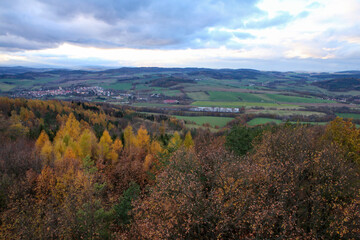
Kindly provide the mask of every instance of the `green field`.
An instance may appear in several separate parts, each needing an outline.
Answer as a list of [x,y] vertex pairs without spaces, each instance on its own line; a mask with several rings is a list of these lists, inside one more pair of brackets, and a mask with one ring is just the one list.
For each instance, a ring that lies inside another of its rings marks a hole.
[[282,121],[277,119],[265,118],[255,118],[246,123],[250,126],[263,125],[261,124],[273,123],[278,124],[282,123]]
[[182,94],[183,93],[179,90],[168,90],[161,92],[166,96],[170,96],[172,97],[177,96],[181,96]]
[[194,100],[199,101],[203,101],[210,100],[210,96],[204,92],[189,92],[188,91],[187,96]]
[[16,85],[9,84],[5,83],[1,83],[0,81],[0,91],[10,91],[12,89],[16,87]]
[[307,116],[316,115],[321,116],[325,115],[325,113],[312,111],[293,110],[258,110],[250,109],[245,111],[246,114],[272,114],[280,116],[289,116],[298,115]]
[[104,87],[106,89],[124,90],[125,91],[130,90],[132,88],[132,84],[130,83],[114,83],[116,84],[106,85],[101,86]]
[[346,118],[351,119],[349,118],[354,119],[360,119],[360,114],[352,113],[336,113],[336,115],[342,118]]
[[180,119],[191,122],[195,122],[198,125],[203,125],[204,123],[208,123],[214,127],[216,126],[223,127],[230,121],[234,119],[230,117],[221,117],[203,116],[174,116],[178,119]]
[[215,91],[211,91],[209,92],[210,98],[210,100],[215,101],[235,101],[254,102],[267,102],[266,100],[261,97],[257,94],[246,93],[236,92],[227,92]]
[[291,121],[290,123],[295,124],[303,124],[318,125],[326,125],[329,123],[327,122],[295,122]]
[[296,103],[334,103],[334,101],[327,100],[314,98],[311,97],[311,98],[293,96],[289,96],[277,94],[265,94],[268,98],[276,102]]
[[[269,118],[255,118],[246,123],[250,126],[263,125],[263,124],[272,123],[279,124],[284,123],[286,123],[281,120]],[[319,125],[325,125],[329,123],[327,122],[299,122],[291,121],[288,123],[295,124],[302,124]]]
[[280,109],[283,108],[288,108],[295,109],[300,108],[300,106],[291,104],[286,104],[268,103],[264,103],[244,102],[222,102],[202,101],[196,101],[191,104],[191,105],[195,106],[204,107],[227,107],[231,108],[242,107],[255,107],[274,108]]

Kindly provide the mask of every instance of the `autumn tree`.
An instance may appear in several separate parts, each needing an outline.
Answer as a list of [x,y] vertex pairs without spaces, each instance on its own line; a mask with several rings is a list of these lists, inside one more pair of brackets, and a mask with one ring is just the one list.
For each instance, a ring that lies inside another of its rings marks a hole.
[[124,136],[125,146],[126,149],[129,149],[133,144],[135,137],[133,131],[133,127],[132,129],[131,125],[129,125],[125,128],[124,132]]
[[194,143],[190,132],[189,130],[185,136],[185,138],[183,144],[184,145],[186,149],[191,149],[194,145]]
[[175,150],[181,146],[182,142],[182,140],[178,132],[176,131],[173,135],[173,136],[170,140],[168,146],[168,147],[171,151]]
[[323,138],[324,140],[328,140],[338,145],[343,149],[346,154],[347,158],[348,158],[352,161],[356,162],[360,167],[360,133],[359,129],[357,129],[355,124],[350,120],[346,120],[346,121],[341,118],[337,117],[336,119],[331,122],[327,125],[325,134]]
[[138,130],[135,142],[135,146],[142,149],[147,150],[147,149],[149,146],[150,141],[150,137],[147,131],[144,126],[141,126]]

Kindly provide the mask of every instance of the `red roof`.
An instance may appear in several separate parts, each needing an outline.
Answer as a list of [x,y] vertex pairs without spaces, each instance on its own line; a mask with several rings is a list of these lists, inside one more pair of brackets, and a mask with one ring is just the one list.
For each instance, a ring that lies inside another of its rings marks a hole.
[[164,103],[178,103],[178,100],[164,100]]

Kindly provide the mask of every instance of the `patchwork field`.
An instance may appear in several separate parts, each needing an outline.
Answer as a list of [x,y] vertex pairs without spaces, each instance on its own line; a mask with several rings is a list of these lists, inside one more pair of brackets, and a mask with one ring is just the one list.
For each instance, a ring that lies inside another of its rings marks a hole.
[[310,97],[309,98],[293,96],[289,96],[277,94],[266,94],[266,96],[274,101],[278,102],[295,103],[334,103],[335,101],[321,99]]
[[227,107],[231,108],[244,107],[261,107],[268,108],[285,109],[283,108],[290,109],[297,109],[301,107],[298,105],[288,104],[268,103],[245,102],[225,102],[205,101],[196,101],[191,104],[191,105],[201,107]]
[[208,93],[206,92],[189,92],[188,91],[187,96],[190,98],[197,101],[203,101],[210,100],[210,97]]
[[[264,118],[255,118],[251,120],[246,123],[250,126],[262,125],[264,124],[271,123],[278,124],[285,123],[285,122],[278,119]],[[289,123],[294,124],[303,124],[320,125],[325,125],[329,123],[327,122],[306,122],[296,121],[298,122],[293,121],[289,121]]]
[[[30,98],[59,99],[71,101],[85,101],[129,105],[135,107],[152,108],[150,112],[155,112],[158,108],[160,113],[175,111],[188,111],[190,107],[212,107],[245,108],[241,113],[235,113],[231,116],[245,114],[258,114],[259,116],[248,124],[259,124],[269,122],[278,122],[270,118],[275,116],[280,119],[292,121],[300,120],[307,122],[326,121],[335,115],[346,118],[360,119],[360,92],[356,87],[354,81],[349,81],[345,79],[354,79],[360,76],[359,72],[327,73],[273,72],[260,71],[248,69],[216,69],[194,68],[121,68],[96,71],[53,69],[36,70],[25,72],[20,69],[18,73],[13,73],[14,69],[9,69],[13,72],[0,74],[0,91],[1,95]],[[193,123],[197,126],[207,123],[221,127],[225,125],[228,120],[221,118],[203,117],[183,117],[183,119]],[[31,93],[38,91],[51,91],[60,87],[68,93],[65,94],[55,94]],[[79,93],[78,89],[84,87],[96,87],[100,87],[99,92],[85,92]],[[174,104],[163,104],[165,100],[174,100]],[[348,109],[355,113],[338,113]],[[211,115],[217,116],[219,114],[215,113]],[[337,108],[342,108],[340,112]]]
[[262,98],[260,94],[245,93],[237,92],[225,92],[215,91],[211,91],[209,92],[210,98],[210,100],[215,101],[234,101],[253,102],[268,102],[266,99]]
[[13,85],[5,83],[0,82],[0,91],[5,91],[3,92],[9,91],[16,87],[16,85]]
[[360,119],[360,114],[352,113],[336,113],[336,115],[343,118],[352,119]]
[[115,84],[110,84],[109,86],[108,84],[100,85],[106,89],[125,90],[124,91],[130,90],[132,88],[132,84],[130,83],[113,83]]
[[278,124],[282,123],[282,121],[277,119],[265,118],[255,118],[246,123],[250,126],[263,125],[263,124],[272,123]]
[[250,114],[271,114],[281,116],[292,116],[296,115],[309,116],[314,115],[318,116],[322,116],[326,115],[325,113],[313,111],[294,110],[280,110],[282,109],[276,110],[265,110],[251,109],[247,109],[245,112],[245,113]]
[[203,116],[194,116],[196,117],[190,116],[174,116],[178,119],[181,119],[186,121],[193,122],[198,125],[202,125],[208,123],[212,126],[214,127],[216,126],[223,127],[230,121],[234,119],[235,118],[225,117],[221,117]]

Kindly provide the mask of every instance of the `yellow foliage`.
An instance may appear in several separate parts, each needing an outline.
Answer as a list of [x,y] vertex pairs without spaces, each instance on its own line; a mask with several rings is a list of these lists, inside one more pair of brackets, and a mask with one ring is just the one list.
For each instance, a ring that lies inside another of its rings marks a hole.
[[70,146],[74,152],[75,156],[80,156],[82,153],[81,147],[79,146],[80,138],[80,124],[72,113],[71,112],[65,124],[61,126],[60,130],[57,133],[54,140],[54,155],[56,156],[57,160],[60,160],[64,154],[67,147]]
[[330,140],[334,142],[343,148],[348,155],[348,157],[359,164],[360,164],[360,130],[356,128],[356,125],[349,120],[345,121],[341,118],[337,117],[337,118],[328,124],[323,138]]
[[80,158],[83,158],[87,156],[92,157],[94,152],[95,152],[96,142],[97,142],[96,137],[89,129],[85,129],[81,135],[80,137],[79,144],[79,154]]
[[145,160],[143,164],[143,169],[145,172],[149,170],[152,162],[153,160],[153,159],[152,155],[148,154],[145,158]]
[[61,172],[65,172],[68,171],[72,169],[78,169],[79,165],[80,167],[80,162],[77,157],[72,148],[71,147],[67,147],[64,154],[63,158],[57,159],[56,158],[55,165],[56,169]]
[[186,135],[183,143],[186,149],[191,149],[194,145],[194,144],[190,131],[188,131]]
[[35,144],[35,146],[37,151],[40,152],[45,143],[45,142],[49,141],[49,138],[45,131],[43,130],[39,136]]
[[48,139],[44,144],[41,149],[40,155],[43,161],[44,165],[49,165],[52,159],[52,154],[53,150],[51,142]]
[[68,149],[67,147],[64,155],[64,159],[76,159],[76,156],[73,150],[71,149],[73,148],[68,147]]
[[113,145],[113,142],[107,130],[106,129],[103,133],[102,137],[100,138],[99,147],[99,151],[100,157],[104,158],[102,159],[110,160],[114,163],[116,162],[118,158],[118,154],[116,150],[115,149],[121,150],[122,145],[121,141],[117,139],[116,144],[114,143]]
[[109,161],[110,159],[113,165],[117,163],[118,159],[118,154],[113,150],[112,150],[106,155],[108,156],[106,156]]
[[122,150],[123,146],[123,145],[120,139],[116,138],[112,146],[112,149],[116,152],[118,153]]
[[65,130],[64,128],[65,133],[69,134],[69,136],[75,140],[77,140],[79,138],[80,134],[80,123],[78,122],[73,114],[74,113],[70,113],[70,114],[67,121],[65,125]]
[[100,150],[100,152],[105,156],[110,150],[110,148],[113,142],[107,130],[106,129],[103,133],[102,138],[101,136],[99,144]]
[[54,143],[54,154],[56,159],[60,159],[62,157],[65,152],[67,146],[66,145],[62,139],[58,140],[57,139]]
[[150,141],[150,137],[147,130],[142,126],[138,129],[135,145],[143,149],[147,149],[149,146]]
[[53,170],[50,167],[46,166],[42,169],[42,170],[36,181],[37,182],[36,187],[36,196],[39,202],[40,201],[41,202],[45,200],[49,197],[50,197],[52,189],[53,189],[56,183],[56,178],[55,178]]
[[154,140],[155,141],[152,141],[150,148],[150,153],[154,155],[159,154],[157,153],[162,153],[163,151],[163,149],[158,141]]
[[133,145],[135,138],[133,131],[133,127],[132,129],[131,125],[129,125],[125,128],[124,133],[124,138],[125,144],[125,148],[130,148],[131,145]]
[[87,122],[82,119],[80,122],[80,126],[81,132],[85,131],[87,128],[88,130],[91,129],[91,127],[88,122]]
[[20,112],[20,119],[24,122],[26,122],[35,118],[35,116],[33,112],[23,107],[21,107]]
[[178,132],[176,131],[173,136],[170,140],[168,146],[170,148],[175,149],[179,147],[182,143],[182,141]]

